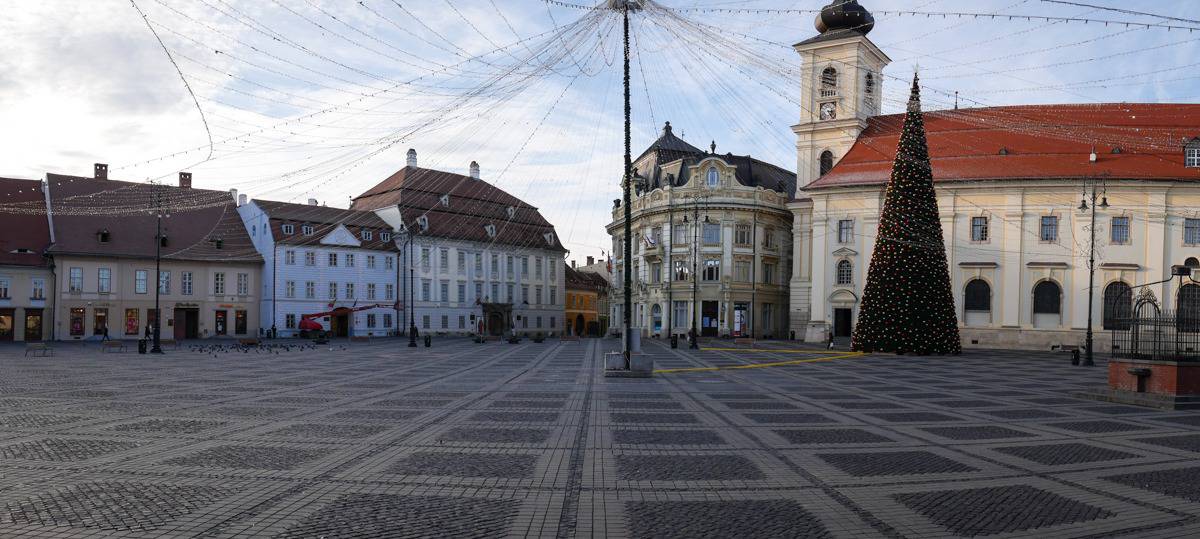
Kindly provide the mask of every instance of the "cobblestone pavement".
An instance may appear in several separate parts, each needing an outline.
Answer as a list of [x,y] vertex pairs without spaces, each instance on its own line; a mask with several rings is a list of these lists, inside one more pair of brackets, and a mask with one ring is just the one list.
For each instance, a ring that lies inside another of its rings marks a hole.
[[[56,358],[24,358],[19,347],[0,347],[0,537],[618,537],[1200,537],[1200,413],[1168,412],[1074,399],[1070,392],[1103,384],[1105,367],[1071,367],[1063,355],[975,351],[958,358],[854,357],[773,367],[659,374],[650,380],[600,377],[603,354],[618,340],[510,344],[444,339],[428,350],[390,341],[266,352],[170,351],[162,357],[100,353],[94,346],[58,345]],[[646,347],[660,369],[727,367],[824,357],[823,353],[772,349],[673,350],[650,341]]]

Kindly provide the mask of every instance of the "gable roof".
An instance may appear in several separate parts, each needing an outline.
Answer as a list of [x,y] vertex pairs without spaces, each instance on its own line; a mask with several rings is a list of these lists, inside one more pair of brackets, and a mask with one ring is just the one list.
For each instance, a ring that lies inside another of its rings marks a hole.
[[[1200,169],[1184,167],[1184,142],[1200,135],[1200,104],[1145,104],[1115,103],[1012,106],[926,112],[924,120],[935,181],[984,180],[1072,179],[1093,177],[1106,174],[1113,179],[1200,181]],[[830,172],[803,188],[809,190],[843,186],[884,184],[888,183],[903,123],[904,114],[873,117],[852,147]],[[1088,161],[1094,145],[1098,158],[1096,164]]]
[[664,126],[661,136],[644,151],[632,164],[638,176],[645,179],[643,190],[652,190],[670,184],[677,186],[686,184],[689,180],[689,167],[704,159],[715,156],[736,168],[736,179],[742,185],[749,187],[760,187],[787,193],[790,197],[794,195],[796,178],[795,174],[775,165],[748,156],[729,153],[723,155],[715,154],[698,149],[674,135],[671,124],[667,122]]
[[601,292],[607,289],[609,285],[608,281],[598,274],[578,270],[572,267],[568,264],[564,264],[565,269],[564,274],[565,278],[564,283],[567,290],[581,290]]
[[[397,250],[395,239],[383,240],[381,232],[391,232],[391,227],[373,212],[283,202],[260,200],[252,201],[269,217],[272,236],[277,243],[302,246],[306,245],[317,246],[323,245],[321,240],[337,229],[339,225],[343,226],[359,240],[360,248],[376,250]],[[305,224],[313,227],[313,234],[304,236],[302,228]],[[294,226],[291,234],[284,233],[283,227],[286,223]],[[371,232],[371,240],[362,240],[362,234],[365,229]]]
[[4,224],[0,228],[0,265],[31,266],[47,266],[47,260],[43,255],[50,242],[49,226],[45,211],[45,203],[40,181],[5,178],[0,178],[0,217]]
[[[403,168],[354,199],[351,205],[352,210],[370,211],[392,207],[398,207],[404,223],[414,226],[420,216],[426,216],[429,226],[421,235],[452,239],[541,249],[564,250],[553,227],[536,208],[483,180],[453,173],[410,166]],[[484,227],[490,224],[496,228],[495,238],[490,237]],[[442,200],[447,194],[449,205],[443,205]],[[545,238],[545,234],[552,234],[549,244]],[[509,216],[509,208],[513,208],[513,216]]]
[[[48,251],[53,254],[141,258],[155,258],[155,236],[157,223],[153,210],[160,195],[169,217],[162,219],[167,246],[162,249],[162,259],[213,262],[262,262],[262,258],[253,245],[230,194],[222,191],[185,188],[162,184],[156,185],[53,174],[47,174],[56,243]],[[102,243],[98,238],[99,231],[109,231],[109,241]]]

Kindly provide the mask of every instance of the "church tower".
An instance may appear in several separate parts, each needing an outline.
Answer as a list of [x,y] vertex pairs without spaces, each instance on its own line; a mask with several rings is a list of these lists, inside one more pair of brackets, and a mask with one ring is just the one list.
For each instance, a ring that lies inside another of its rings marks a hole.
[[827,172],[849,149],[866,126],[867,119],[880,113],[882,97],[882,69],[892,61],[866,36],[873,28],[873,16],[855,0],[834,0],[820,11],[815,22],[819,35],[796,44],[793,48],[802,56],[801,109],[800,123],[792,127],[797,137],[797,186],[803,187]]

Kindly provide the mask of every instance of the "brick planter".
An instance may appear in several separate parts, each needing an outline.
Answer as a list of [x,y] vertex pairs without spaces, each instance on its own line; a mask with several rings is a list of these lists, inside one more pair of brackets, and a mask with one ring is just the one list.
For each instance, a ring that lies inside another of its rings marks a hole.
[[1108,389],[1078,394],[1078,396],[1100,400],[1168,409],[1200,409],[1200,362],[1123,359],[1110,359],[1108,363]]

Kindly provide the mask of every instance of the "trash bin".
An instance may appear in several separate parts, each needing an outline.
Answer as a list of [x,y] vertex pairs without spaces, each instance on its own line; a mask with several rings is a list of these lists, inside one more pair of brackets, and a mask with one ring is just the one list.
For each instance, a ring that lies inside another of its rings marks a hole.
[[138,354],[147,354],[147,339],[140,339],[138,342]]
[[424,338],[424,346],[427,347],[431,347],[431,337],[427,334]]
[[677,334],[672,334],[670,337],[670,345],[671,349],[677,349],[678,347],[678,343],[679,339]]

